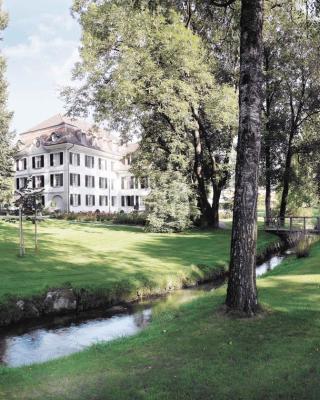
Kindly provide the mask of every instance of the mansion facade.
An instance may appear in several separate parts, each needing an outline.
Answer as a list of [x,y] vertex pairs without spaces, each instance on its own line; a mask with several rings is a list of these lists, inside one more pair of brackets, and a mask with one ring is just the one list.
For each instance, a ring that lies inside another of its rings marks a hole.
[[134,152],[139,148],[137,144],[122,145],[119,139],[103,130],[95,130],[89,125],[83,121],[70,119],[59,114],[45,121],[19,136],[19,150],[16,157],[15,188],[19,191],[26,186],[28,178],[32,177],[32,188],[43,188],[42,205],[47,211],[74,212],[93,212],[97,210],[104,212],[128,212],[145,209],[144,200],[149,193],[149,183],[147,177],[137,178],[129,171]]

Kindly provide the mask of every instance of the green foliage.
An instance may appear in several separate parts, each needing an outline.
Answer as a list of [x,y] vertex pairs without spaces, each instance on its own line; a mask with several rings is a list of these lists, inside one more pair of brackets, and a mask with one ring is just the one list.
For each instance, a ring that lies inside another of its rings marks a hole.
[[151,192],[145,201],[148,211],[146,230],[150,232],[179,232],[189,228],[192,224],[192,220],[199,214],[194,199],[194,194],[190,187],[181,173],[174,171],[160,172],[154,173],[151,178]]
[[52,217],[59,220],[73,221],[82,222],[107,222],[116,224],[133,225],[139,225],[144,226],[146,223],[146,214],[139,212],[126,213],[122,212],[117,213],[97,212],[84,212],[76,213],[70,212],[72,213],[60,213],[53,215],[51,214]]
[[[202,212],[211,206],[207,198],[207,187],[216,186],[220,191],[227,184],[230,174],[229,155],[237,124],[237,108],[236,93],[229,85],[217,83],[215,76],[216,63],[207,43],[184,23],[179,10],[172,4],[167,7],[160,6],[150,9],[145,2],[103,1],[98,3],[90,1],[76,1],[73,9],[77,13],[83,32],[81,59],[75,70],[75,78],[82,79],[83,85],[78,89],[67,88],[63,93],[67,102],[70,113],[81,114],[93,110],[96,120],[106,120],[128,139],[135,133],[140,138],[140,150],[136,155],[134,173],[165,171],[171,169],[181,172],[189,186],[196,185],[195,195],[200,199],[206,199],[200,206]],[[196,145],[196,136],[199,132],[200,138],[199,146]]]
[[[10,122],[13,114],[7,110],[7,100],[8,96],[7,89],[7,83],[5,79],[6,67],[6,63],[2,54],[0,54],[0,194],[0,202],[7,202],[10,198],[10,194],[12,187],[12,183],[10,179],[13,173],[13,157],[15,150],[12,144],[12,136],[9,130]],[[7,25],[7,14],[2,11],[2,1],[0,1],[0,30],[3,31]]]

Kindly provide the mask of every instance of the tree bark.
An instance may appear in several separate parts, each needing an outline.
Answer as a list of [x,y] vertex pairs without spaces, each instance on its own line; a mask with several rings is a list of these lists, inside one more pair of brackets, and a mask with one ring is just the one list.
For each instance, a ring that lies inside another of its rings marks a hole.
[[212,227],[214,226],[214,217],[212,208],[208,200],[207,194],[207,190],[202,168],[203,152],[200,134],[199,130],[194,130],[193,133],[194,141],[195,159],[194,170],[195,174],[198,184],[198,190],[199,206],[202,216],[202,223],[207,226]]
[[213,223],[213,227],[215,228],[219,228],[219,208],[220,200],[222,189],[219,185],[215,184],[213,184],[213,198],[212,203]]
[[286,156],[285,168],[283,178],[283,188],[281,200],[279,216],[280,222],[283,226],[284,225],[288,199],[289,189],[291,177],[291,166],[293,153],[292,151],[292,147],[294,135],[295,134],[294,129],[291,129],[290,135],[289,137],[288,148]]
[[258,308],[258,303],[256,285],[256,275],[255,271],[256,263],[257,217],[258,177],[261,140],[262,86],[262,71],[263,49],[262,38],[263,16],[263,0],[242,0],[241,13],[240,75],[239,92],[239,107],[240,111],[236,171],[234,207],[231,247],[231,256],[226,304],[229,310],[241,312],[249,316],[254,315]]

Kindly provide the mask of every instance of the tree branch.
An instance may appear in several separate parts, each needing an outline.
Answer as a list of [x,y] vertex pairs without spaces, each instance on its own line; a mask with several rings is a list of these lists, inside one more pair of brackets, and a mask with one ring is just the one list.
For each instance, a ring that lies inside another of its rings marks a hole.
[[211,0],[211,2],[214,6],[221,7],[227,7],[232,4],[235,3],[236,0],[227,0],[221,3],[222,2],[216,2],[218,1]]

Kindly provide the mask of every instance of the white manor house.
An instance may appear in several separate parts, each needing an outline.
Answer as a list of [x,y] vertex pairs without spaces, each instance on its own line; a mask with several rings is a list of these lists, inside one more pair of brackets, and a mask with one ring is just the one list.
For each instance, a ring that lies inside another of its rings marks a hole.
[[19,135],[19,151],[16,157],[15,185],[17,190],[21,190],[26,186],[27,178],[32,176],[32,184],[34,188],[44,188],[42,202],[44,208],[50,211],[73,212],[86,212],[99,210],[103,212],[118,212],[122,210],[128,212],[135,210],[145,210],[144,199],[149,193],[148,177],[138,179],[129,172],[133,154],[139,146],[134,143],[122,145],[119,139],[103,130],[95,131],[90,125],[83,121],[71,119],[58,114],[27,131]]

